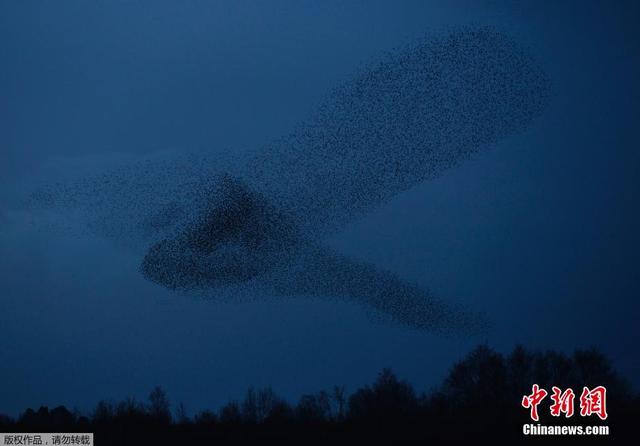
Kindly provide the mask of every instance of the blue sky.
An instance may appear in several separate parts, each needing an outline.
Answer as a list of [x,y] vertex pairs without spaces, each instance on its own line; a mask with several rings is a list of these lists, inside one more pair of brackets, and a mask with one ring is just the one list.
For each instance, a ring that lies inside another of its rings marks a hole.
[[[388,366],[423,390],[439,383],[453,362],[481,341],[506,352],[519,342],[534,348],[566,350],[595,345],[611,357],[617,369],[638,386],[640,363],[632,341],[638,336],[638,150],[638,7],[622,2],[267,2],[74,1],[0,2],[0,410],[14,415],[28,406],[63,404],[88,411],[100,398],[144,397],[155,384],[164,386],[175,403],[182,401],[190,412],[242,397],[247,387],[270,385],[287,399],[341,383],[352,389],[372,380],[382,367]],[[524,133],[510,138],[438,178],[409,191],[334,236],[329,242],[341,251],[393,271],[401,277],[487,313],[493,325],[489,333],[479,338],[450,339],[375,321],[360,306],[317,299],[263,300],[239,303],[203,301],[174,294],[144,280],[137,272],[138,258],[132,253],[92,234],[55,231],[31,222],[18,200],[28,189],[52,178],[101,169],[115,159],[143,159],[165,151],[202,153],[212,157],[254,149],[287,132],[312,112],[327,92],[377,55],[425,34],[470,25],[493,25],[529,49],[551,78],[553,91],[549,109]]]

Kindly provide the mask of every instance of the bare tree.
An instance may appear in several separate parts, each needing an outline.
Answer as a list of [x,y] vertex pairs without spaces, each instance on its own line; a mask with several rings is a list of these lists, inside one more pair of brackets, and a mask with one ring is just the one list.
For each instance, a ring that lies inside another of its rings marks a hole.
[[149,410],[149,414],[153,417],[165,422],[170,422],[171,420],[170,403],[164,390],[160,386],[156,386],[149,395],[149,401],[150,405]]
[[344,412],[346,400],[345,391],[345,387],[336,385],[333,389],[333,393],[332,397],[337,407],[337,413],[336,415],[338,420],[344,419]]

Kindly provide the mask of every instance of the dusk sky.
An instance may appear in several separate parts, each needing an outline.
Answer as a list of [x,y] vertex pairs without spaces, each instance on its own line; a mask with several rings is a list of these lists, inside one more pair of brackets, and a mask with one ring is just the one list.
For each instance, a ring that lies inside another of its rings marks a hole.
[[[637,347],[640,286],[638,276],[640,241],[638,130],[640,126],[638,5],[633,2],[372,1],[324,2],[90,1],[0,1],[0,412],[16,415],[27,407],[66,405],[88,412],[101,399],[146,398],[152,386],[161,385],[175,404],[183,401],[189,414],[242,398],[248,386],[269,386],[288,399],[343,383],[349,390],[370,382],[384,366],[425,391],[440,382],[454,362],[481,342],[507,353],[514,345],[567,351],[595,345],[611,358],[616,369],[638,389],[640,382],[640,361]],[[494,27],[528,50],[551,82],[549,106],[524,131],[472,156],[470,160],[406,192],[332,236],[328,243],[338,251],[378,266],[441,297],[484,314],[490,326],[482,335],[445,336],[378,320],[360,305],[318,297],[260,298],[238,302],[178,294],[146,280],[139,272],[140,255],[112,240],[83,230],[63,229],[36,220],[22,204],[34,188],[63,178],[101,172],[118,162],[141,161],[167,153],[196,153],[214,159],[258,148],[289,132],[313,111],[333,87],[382,54],[427,35],[477,25]]]

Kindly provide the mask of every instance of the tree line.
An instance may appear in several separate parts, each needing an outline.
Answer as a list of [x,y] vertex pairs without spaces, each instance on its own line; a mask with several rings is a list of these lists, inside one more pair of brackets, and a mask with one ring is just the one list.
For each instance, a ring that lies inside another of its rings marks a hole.
[[445,379],[435,390],[420,393],[407,381],[399,378],[389,369],[382,370],[374,382],[349,394],[343,386],[304,395],[294,405],[280,397],[269,387],[260,389],[250,388],[242,400],[229,402],[217,411],[205,410],[190,417],[182,404],[173,406],[162,388],[154,387],[145,403],[131,398],[118,402],[100,401],[90,415],[70,411],[66,407],[28,409],[15,419],[0,414],[0,432],[95,432],[96,444],[234,444],[276,441],[281,444],[310,444],[360,442],[401,444],[407,442],[472,438],[526,440],[522,433],[523,424],[532,422],[521,401],[535,383],[551,392],[552,387],[571,388],[579,395],[583,387],[606,386],[609,418],[603,421],[596,417],[552,417],[548,410],[549,398],[540,405],[540,424],[605,424],[611,427],[608,441],[631,436],[634,421],[640,419],[640,397],[613,369],[609,360],[596,349],[577,350],[571,355],[553,351],[532,351],[519,346],[505,356],[482,344],[453,366]]

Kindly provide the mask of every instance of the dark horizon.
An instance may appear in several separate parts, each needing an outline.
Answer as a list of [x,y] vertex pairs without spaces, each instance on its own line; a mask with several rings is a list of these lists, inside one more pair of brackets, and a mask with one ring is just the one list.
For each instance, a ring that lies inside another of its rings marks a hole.
[[[638,271],[640,212],[637,205],[639,152],[640,3],[631,1],[485,1],[219,2],[68,0],[61,2],[0,2],[0,281],[0,411],[15,416],[27,407],[64,405],[88,413],[100,398],[144,400],[148,386],[158,384],[194,412],[242,399],[247,388],[273,386],[274,392],[292,403],[306,392],[339,384],[355,390],[372,381],[387,366],[420,390],[439,387],[453,363],[483,342],[505,355],[516,346],[567,353],[594,346],[637,393],[640,388],[640,360],[634,343],[640,311]],[[241,198],[227,201],[250,212],[227,226],[211,224],[183,203],[201,205],[195,192],[180,181],[198,171],[208,182],[237,160],[250,160],[236,170]],[[34,210],[33,197],[60,184],[73,184],[94,200],[89,219],[72,206]],[[478,29],[495,31],[494,40],[457,40],[430,62],[442,76],[431,75],[409,49],[436,36],[460,35]],[[295,277],[271,274],[270,288],[252,288],[251,278],[264,279],[290,245],[296,247],[285,271],[306,272]],[[279,248],[259,257],[237,248],[236,241]],[[96,178],[114,173],[110,186],[139,181],[140,188],[96,187]],[[279,213],[293,202],[302,210],[293,225]],[[331,157],[347,148],[373,161],[364,169],[360,158]],[[156,213],[151,204],[175,193],[175,204]],[[327,221],[338,228],[325,239],[315,235]],[[186,274],[181,262],[202,267],[206,274]],[[281,159],[256,156],[275,146]],[[232,286],[189,290],[203,282]],[[378,184],[364,184],[358,175],[381,178]],[[431,151],[419,152],[408,142],[421,141]],[[386,63],[387,70],[369,71],[372,63]],[[299,162],[307,148],[315,163]],[[266,225],[247,224],[257,214]],[[477,81],[487,89],[465,88]],[[204,244],[192,242],[204,233]]]
[[[353,390],[335,384],[332,388],[302,395],[295,405],[282,398],[270,388],[248,388],[243,399],[230,401],[223,407],[192,413],[181,403],[173,401],[160,386],[153,387],[145,401],[128,398],[122,401],[100,400],[89,414],[70,410],[63,406],[28,408],[15,419],[0,414],[0,430],[23,432],[93,432],[100,442],[137,445],[142,439],[159,444],[174,444],[178,441],[250,442],[261,440],[298,444],[356,441],[395,441],[466,438],[490,435],[495,438],[521,440],[523,425],[551,423],[555,426],[599,426],[607,429],[600,441],[627,439],[633,435],[632,420],[640,414],[640,394],[631,392],[627,382],[613,370],[608,359],[595,349],[577,350],[568,356],[555,351],[535,352],[518,345],[509,355],[502,355],[485,345],[480,345],[452,366],[447,376],[439,386],[428,391],[420,391],[387,368],[379,372],[373,383]],[[552,401],[543,401],[537,406],[539,422],[531,421],[530,409],[523,407],[515,412],[513,401],[528,395],[529,378],[534,375],[542,378],[535,381],[542,389],[554,386],[579,392],[585,387],[606,386],[608,411],[584,415],[579,401],[580,417],[551,415]]]

